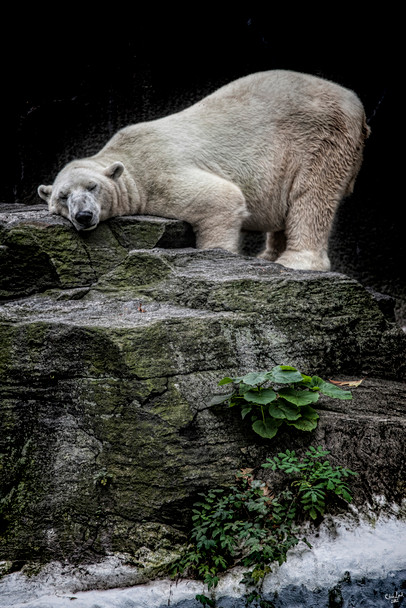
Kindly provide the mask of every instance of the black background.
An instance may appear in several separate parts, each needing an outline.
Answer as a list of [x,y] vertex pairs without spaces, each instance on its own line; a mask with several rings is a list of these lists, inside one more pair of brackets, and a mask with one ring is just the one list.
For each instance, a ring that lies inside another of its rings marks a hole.
[[331,257],[334,269],[344,272],[379,291],[398,297],[400,302],[405,299],[403,190],[401,165],[403,130],[401,41],[397,33],[403,18],[395,12],[371,6],[355,14],[352,6],[330,4],[313,12],[290,4],[283,9],[275,4],[259,9],[252,3],[242,3],[236,7],[219,4],[213,7],[207,4],[162,7],[155,5],[141,10],[135,5],[107,5],[84,13],[85,6],[64,5],[40,15],[36,8],[11,15],[4,25],[2,42],[3,110],[3,177],[0,188],[0,202],[40,203],[36,191],[39,184],[52,182],[59,169],[72,158],[93,154],[121,127],[129,123],[156,118],[184,108],[229,81],[252,72],[278,68],[309,72],[335,81],[355,91],[363,101],[372,133],[367,143],[364,163],[353,196],[341,204],[331,239]]

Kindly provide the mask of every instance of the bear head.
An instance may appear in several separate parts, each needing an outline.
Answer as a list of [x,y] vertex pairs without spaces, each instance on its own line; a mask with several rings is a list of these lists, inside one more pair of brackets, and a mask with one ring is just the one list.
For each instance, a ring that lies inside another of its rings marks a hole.
[[38,189],[39,196],[48,203],[49,211],[69,219],[78,231],[95,229],[99,222],[111,216],[111,209],[118,196],[118,181],[124,170],[124,165],[118,161],[105,167],[94,161],[72,161],[58,174],[52,186],[41,185]]

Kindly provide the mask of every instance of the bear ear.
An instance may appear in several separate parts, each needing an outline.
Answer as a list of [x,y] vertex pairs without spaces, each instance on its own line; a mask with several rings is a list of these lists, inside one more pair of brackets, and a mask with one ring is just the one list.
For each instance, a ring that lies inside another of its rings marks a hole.
[[117,180],[122,174],[124,170],[124,165],[120,161],[116,161],[111,165],[104,170],[104,174],[108,177],[114,180]]
[[37,191],[40,197],[47,202],[50,200],[52,192],[52,186],[40,185]]

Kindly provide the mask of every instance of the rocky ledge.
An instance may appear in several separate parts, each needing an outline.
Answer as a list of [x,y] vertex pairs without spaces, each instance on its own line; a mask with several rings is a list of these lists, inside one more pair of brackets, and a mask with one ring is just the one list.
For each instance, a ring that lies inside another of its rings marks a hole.
[[[200,251],[193,248],[193,232],[185,223],[161,218],[129,217],[112,219],[88,234],[79,235],[65,219],[49,215],[44,207],[3,206],[0,210],[0,255],[2,260],[0,322],[1,348],[0,359],[0,554],[4,574],[19,570],[31,574],[51,562],[79,565],[115,560],[126,569],[120,585],[139,584],[163,575],[185,541],[192,505],[200,491],[231,482],[237,468],[258,466],[263,459],[289,447],[300,452],[310,445],[321,445],[329,449],[335,461],[360,473],[354,483],[354,506],[371,518],[387,512],[400,519],[405,495],[406,401],[406,336],[394,321],[390,300],[370,292],[343,274],[295,271],[246,255],[234,255],[220,250]],[[269,369],[278,364],[292,364],[305,373],[335,380],[364,380],[353,392],[353,401],[319,400],[319,427],[310,433],[282,432],[272,441],[256,436],[233,410],[208,404],[222,376]],[[102,576],[91,581],[95,587],[117,586],[117,579]],[[88,589],[85,577],[75,581],[75,590]]]

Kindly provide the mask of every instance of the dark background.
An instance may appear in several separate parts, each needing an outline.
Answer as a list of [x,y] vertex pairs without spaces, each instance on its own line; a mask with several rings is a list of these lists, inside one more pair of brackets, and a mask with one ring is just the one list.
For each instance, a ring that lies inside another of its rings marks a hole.
[[401,190],[400,148],[403,132],[400,104],[402,84],[399,56],[401,45],[396,31],[402,15],[371,7],[355,18],[352,8],[332,4],[311,14],[292,5],[282,11],[271,4],[265,9],[247,8],[244,2],[237,7],[221,9],[222,5],[192,5],[164,10],[157,5],[141,11],[136,6],[106,5],[85,15],[71,4],[59,8],[57,14],[32,12],[13,16],[5,23],[2,42],[3,116],[3,177],[0,188],[0,202],[40,203],[36,191],[39,184],[52,182],[59,169],[72,158],[94,154],[121,127],[133,122],[157,118],[181,109],[235,78],[257,71],[279,68],[308,72],[333,80],[355,91],[363,101],[372,133],[367,143],[364,163],[353,195],[341,204],[331,238],[330,253],[334,269],[346,273],[378,291],[397,297],[397,319],[403,321],[406,293],[404,263],[404,196]]

